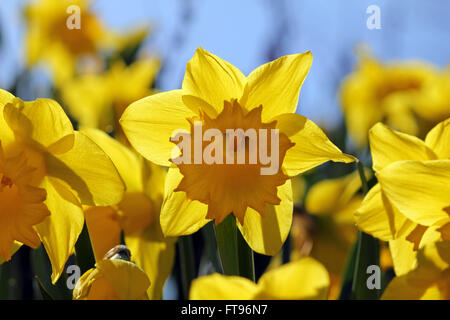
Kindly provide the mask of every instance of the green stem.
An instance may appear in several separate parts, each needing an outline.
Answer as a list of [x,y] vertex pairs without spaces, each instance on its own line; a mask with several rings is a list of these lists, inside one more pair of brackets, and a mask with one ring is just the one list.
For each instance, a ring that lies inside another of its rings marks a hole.
[[359,175],[361,180],[362,186],[363,196],[365,196],[368,192],[368,182],[367,182],[365,174],[363,165],[362,164],[358,159],[356,162]]
[[239,276],[239,261],[238,257],[237,234],[237,228],[235,219],[234,215],[230,214],[219,225],[215,226],[217,244],[222,265],[223,269],[225,275],[232,275]]
[[235,218],[233,214],[229,214],[224,220],[224,221],[215,228],[217,244],[224,272],[227,275],[235,275],[245,277],[255,282],[254,261],[253,252],[245,241],[237,227]]
[[252,249],[250,248],[240,232],[238,230],[237,235],[238,252],[239,266],[239,270],[240,276],[245,277],[255,282],[255,274],[254,259],[254,255]]
[[75,248],[77,263],[83,275],[87,271],[95,266],[95,258],[92,247],[86,223],[85,222],[82,231],[75,245]]
[[[356,252],[355,267],[353,275],[352,292],[352,298],[359,300],[368,300],[379,299],[379,289],[369,289],[367,285],[367,280],[368,276],[367,271],[368,266],[373,265],[379,266],[379,256],[380,248],[379,241],[366,233],[359,231],[356,246]],[[362,184],[363,195],[365,196],[368,191],[368,186],[364,171],[364,167],[358,159],[357,166]]]
[[195,268],[194,251],[193,246],[193,242],[191,236],[182,236],[178,238],[178,242],[180,257],[180,261],[182,277],[183,291],[185,299],[189,299],[190,286],[192,282],[196,275]]
[[346,267],[342,278],[340,294],[338,299],[341,300],[348,300],[351,298],[352,292],[352,286],[355,267],[356,255],[358,244],[356,241],[351,250],[350,255],[347,261]]

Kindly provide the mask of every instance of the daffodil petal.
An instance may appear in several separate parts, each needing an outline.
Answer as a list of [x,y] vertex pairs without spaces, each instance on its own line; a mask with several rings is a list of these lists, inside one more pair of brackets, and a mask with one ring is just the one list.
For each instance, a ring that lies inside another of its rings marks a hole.
[[381,298],[383,300],[432,300],[441,299],[441,294],[438,288],[432,283],[422,284],[421,286],[413,285],[414,279],[410,274],[401,276],[393,278],[386,288]]
[[283,166],[288,175],[293,176],[313,168],[325,162],[329,161],[349,163],[355,161],[354,157],[343,153],[330,141],[322,130],[312,121],[298,114],[283,114],[274,118],[277,122],[277,127],[282,132],[287,135],[291,142],[296,144],[287,151],[284,159]]
[[401,211],[407,217],[417,223],[427,226],[435,225],[440,226],[449,221],[449,215],[444,209],[450,206],[450,160],[436,160],[432,161],[402,161],[396,162],[384,168],[377,176],[384,193],[393,205]]
[[131,252],[131,259],[146,272],[152,284],[148,289],[147,292],[149,299],[154,300],[158,300],[162,298],[162,292],[165,282],[170,275],[172,271],[175,255],[175,248],[176,238],[164,238],[159,223],[154,223],[140,234],[128,235],[125,236],[125,241]]
[[388,241],[397,238],[401,231],[405,234],[405,225],[410,224],[408,231],[412,231],[416,225],[416,224],[408,222],[408,219],[397,210],[396,211],[385,197],[382,191],[380,184],[376,184],[367,194],[363,200],[359,208],[354,214],[356,225],[357,223],[359,229],[375,237],[384,241]]
[[188,199],[185,192],[181,191],[174,192],[173,190],[177,187],[183,177],[178,168],[170,168],[167,175],[165,189],[165,196],[161,211],[161,215],[160,219],[162,230],[165,236],[177,236],[193,234],[211,220],[205,218],[207,213],[208,208],[207,205],[198,201]]
[[450,118],[444,121],[443,121],[437,125],[428,133],[426,137],[425,142],[436,154],[440,159],[445,159],[450,158]]
[[82,204],[87,205],[107,206],[117,204],[122,198],[125,187],[123,182],[112,161],[102,149],[83,133],[74,132],[74,145],[68,152],[61,154],[47,154],[46,162],[48,175],[58,178],[69,184],[72,189],[76,191],[79,198]]
[[262,113],[262,119],[267,120],[284,113],[294,113],[297,107],[300,90],[303,83],[308,73],[313,60],[312,55],[309,51],[304,53],[284,56],[261,66],[250,73],[243,95],[240,101],[243,106],[250,110],[261,105],[263,106]]
[[402,239],[398,239],[389,241],[389,247],[391,254],[394,269],[396,276],[400,276],[404,275],[413,270],[417,267],[417,252],[414,248],[414,244],[408,240]]
[[74,246],[83,227],[84,219],[83,212],[77,198],[73,195],[69,189],[60,182],[51,178],[45,178],[40,187],[47,191],[47,198],[45,202],[51,214],[41,223],[36,226],[37,231],[43,243],[52,265],[52,282],[55,283],[61,275],[64,270],[65,263],[69,257],[74,251]]
[[283,265],[279,268],[273,269],[263,274],[258,283],[258,287],[259,291],[255,298],[258,299],[278,299],[289,300],[312,299],[327,299],[330,282],[328,273],[324,266],[313,258],[308,257]]
[[[143,168],[143,163],[142,158],[125,146],[102,131],[97,129],[84,129],[80,131],[90,138],[95,143],[109,156],[125,183],[127,192],[137,192],[143,190],[142,172]],[[129,169],[133,167],[133,171]]]
[[[329,214],[335,212],[344,206],[347,205],[361,187],[361,180],[357,171],[354,171],[353,173],[339,178],[323,180],[313,185],[308,192],[305,203],[306,208],[309,213],[316,214]],[[370,172],[366,170],[366,177],[370,177]]]
[[380,171],[386,166],[393,162],[403,160],[427,160],[436,159],[434,152],[421,140],[415,137],[393,130],[381,123],[376,123],[370,130],[369,134],[370,146],[373,159],[373,169],[376,171]]
[[225,61],[211,53],[199,47],[192,58],[187,64],[185,76],[183,81],[182,88],[189,94],[200,98],[216,109],[218,113],[222,110],[225,100],[237,99],[241,97],[244,87],[246,79],[242,72],[231,64]]
[[246,278],[234,276],[225,276],[218,273],[201,277],[194,280],[191,285],[189,299],[194,300],[252,300],[257,291],[257,287],[256,284]]
[[246,241],[253,250],[259,253],[269,255],[274,255],[279,252],[289,233],[292,223],[293,209],[292,190],[291,181],[287,180],[282,186],[278,187],[278,196],[281,200],[280,205],[266,205],[266,211],[264,217],[259,213],[251,208],[247,208],[244,219],[244,224],[242,225],[237,221],[238,227]]
[[144,271],[139,267],[133,263],[118,259],[113,259],[111,260],[102,260],[97,262],[96,266],[100,273],[106,278],[113,288],[115,292],[121,300],[136,300],[145,297],[146,292],[151,283]]
[[18,136],[26,142],[38,148],[45,149],[56,143],[61,139],[73,133],[73,127],[69,119],[60,105],[56,101],[49,99],[39,99],[29,102],[24,102],[19,99],[15,99],[12,103],[5,105],[3,113],[6,121],[11,129],[14,131],[16,136]]
[[186,118],[191,118],[196,114],[182,102],[182,90],[174,90],[168,92],[160,93],[150,96],[132,103],[125,111],[121,118],[120,122],[125,133],[130,142],[136,150],[146,158],[156,164],[164,166],[170,166],[169,160],[172,156],[172,150],[177,146],[169,140],[173,134],[180,130],[185,130],[190,133],[190,125]]
[[[11,257],[19,250],[22,245],[22,243],[15,241],[14,241],[10,248],[10,255]],[[3,257],[4,256],[0,256],[0,265],[5,262],[5,261]]]
[[3,116],[4,108],[5,105],[12,102],[15,98],[13,95],[8,92],[4,90],[0,89],[0,142],[1,140],[3,146],[5,146],[14,140],[14,134],[12,130],[11,130]]

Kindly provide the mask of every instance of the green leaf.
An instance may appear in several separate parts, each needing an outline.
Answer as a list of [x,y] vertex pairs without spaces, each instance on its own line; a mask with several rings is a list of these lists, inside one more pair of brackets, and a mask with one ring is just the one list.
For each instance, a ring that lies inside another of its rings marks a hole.
[[353,247],[350,253],[342,279],[341,288],[340,294],[338,299],[341,300],[347,300],[351,299],[352,295],[352,286],[355,267],[356,261],[356,253],[358,244],[356,242]]
[[37,282],[42,296],[44,300],[55,300],[45,288],[38,276],[35,276],[35,278]]
[[189,299],[190,286],[192,282],[196,275],[195,269],[195,265],[193,243],[191,236],[182,236],[178,238],[178,244],[180,256],[180,260],[182,280],[184,298]]
[[223,270],[218,251],[215,232],[214,227],[214,223],[215,222],[211,221],[204,226],[201,230],[205,244],[206,252],[208,258],[211,262],[215,270],[220,273],[223,273]]
[[82,274],[83,274],[90,269],[95,267],[95,258],[92,247],[86,223],[85,222],[82,231],[75,245],[75,248],[77,263],[80,268]]

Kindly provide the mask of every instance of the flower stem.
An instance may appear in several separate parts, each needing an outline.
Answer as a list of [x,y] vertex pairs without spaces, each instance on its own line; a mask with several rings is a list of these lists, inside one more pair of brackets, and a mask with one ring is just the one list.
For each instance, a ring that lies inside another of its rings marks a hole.
[[224,220],[224,221],[215,228],[217,244],[225,276],[226,275],[235,275],[245,277],[255,282],[254,261],[253,252],[248,245],[242,236],[237,227],[235,218],[233,214],[229,214]]
[[[379,241],[366,233],[359,231],[357,241],[355,245],[356,249],[355,266],[353,275],[352,292],[352,298],[359,300],[369,300],[378,299],[379,297],[380,290],[376,289],[368,289],[367,280],[369,276],[367,273],[367,268],[371,265],[379,266],[380,262],[380,256],[379,258],[380,248]],[[368,184],[365,176],[363,164],[357,159],[357,167],[361,179],[363,193],[364,197],[368,191]]]
[[238,250],[239,266],[239,270],[240,276],[245,277],[255,282],[255,274],[254,259],[254,255],[252,249],[250,248],[240,232],[238,230],[237,235]]
[[182,236],[178,238],[178,242],[180,257],[180,261],[182,277],[183,290],[184,298],[189,300],[189,292],[192,281],[196,277],[195,266],[194,253],[193,244],[191,236]]
[[239,262],[238,258],[237,235],[237,228],[235,219],[234,215],[230,214],[220,224],[215,226],[217,244],[223,269],[225,275],[232,275],[239,276]]

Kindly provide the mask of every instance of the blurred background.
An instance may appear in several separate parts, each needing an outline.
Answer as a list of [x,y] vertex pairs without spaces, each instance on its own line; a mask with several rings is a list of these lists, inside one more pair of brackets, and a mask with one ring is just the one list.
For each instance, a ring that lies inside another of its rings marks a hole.
[[[314,60],[311,70],[303,86],[299,101],[299,111],[320,125],[333,129],[343,120],[336,95],[340,82],[345,75],[351,72],[356,62],[355,48],[359,43],[369,46],[374,56],[384,61],[400,59],[422,59],[441,67],[449,64],[450,56],[450,2],[445,0],[424,1],[418,0],[375,1],[357,0],[338,1],[334,0],[241,0],[218,1],[196,0],[98,0],[92,2],[92,9],[108,28],[120,31],[131,29],[136,26],[148,25],[151,29],[141,49],[159,54],[164,64],[156,80],[156,87],[163,91],[179,88],[183,79],[186,63],[192,56],[198,45],[228,61],[247,74],[260,65],[283,55],[311,50]],[[26,29],[22,14],[22,7],[32,1],[20,0],[0,0],[0,26],[2,37],[0,56],[0,87],[8,88],[24,67],[24,36]],[[370,5],[379,5],[381,16],[381,29],[368,29],[366,23],[370,15],[366,11]]]

